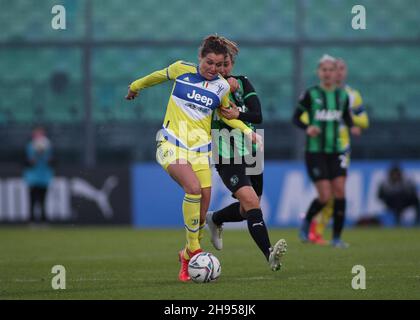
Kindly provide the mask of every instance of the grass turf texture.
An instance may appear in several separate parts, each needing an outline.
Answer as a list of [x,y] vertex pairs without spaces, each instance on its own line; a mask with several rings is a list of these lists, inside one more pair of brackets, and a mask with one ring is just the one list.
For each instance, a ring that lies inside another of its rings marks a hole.
[[[224,250],[219,252],[210,245],[207,232],[203,245],[204,249],[215,254],[222,263],[222,275],[217,282],[207,284],[181,283],[177,280],[179,265],[176,255],[184,240],[184,232],[180,230],[137,230],[129,228],[62,228],[35,229],[10,227],[0,229],[0,299],[203,299],[418,299],[420,295],[420,229],[359,229],[345,230],[344,239],[352,245],[349,249],[339,249],[299,243],[296,230],[285,229],[271,230],[270,234],[272,242],[284,237],[288,243],[288,250],[281,272],[272,272],[246,230],[225,230],[224,235]],[[53,290],[50,283],[54,275],[50,271],[54,265],[63,265],[66,269],[66,290]],[[351,286],[353,265],[363,265],[366,269],[366,290],[354,290]]]

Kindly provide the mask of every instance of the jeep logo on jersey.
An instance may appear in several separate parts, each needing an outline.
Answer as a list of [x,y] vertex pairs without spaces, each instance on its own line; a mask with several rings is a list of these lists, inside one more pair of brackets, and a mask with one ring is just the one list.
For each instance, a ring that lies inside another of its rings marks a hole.
[[188,93],[187,96],[187,97],[198,102],[200,102],[206,106],[207,107],[212,105],[213,103],[213,99],[206,96],[200,94],[196,92],[195,88],[192,93]]
[[342,116],[342,111],[338,110],[316,110],[315,119],[321,121],[330,121],[341,120]]

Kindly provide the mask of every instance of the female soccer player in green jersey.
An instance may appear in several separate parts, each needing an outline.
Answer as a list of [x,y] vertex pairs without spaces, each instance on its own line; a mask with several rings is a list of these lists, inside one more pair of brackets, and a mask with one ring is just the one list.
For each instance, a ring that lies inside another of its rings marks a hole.
[[[315,185],[318,195],[311,203],[301,227],[299,235],[302,241],[307,242],[310,224],[313,218],[327,203],[330,199],[334,198],[333,219],[333,236],[332,245],[336,247],[348,247],[346,243],[341,240],[341,235],[345,220],[346,201],[345,196],[345,185],[347,170],[344,149],[339,133],[340,124],[343,120],[353,135],[360,135],[361,130],[353,125],[350,108],[348,95],[344,89],[336,87],[335,83],[337,68],[336,61],[333,57],[326,55],[320,59],[318,67],[318,76],[320,80],[320,84],[307,89],[301,97],[293,117],[293,122],[299,127],[305,130],[306,135],[305,160],[308,174]],[[308,115],[308,125],[302,121],[301,116],[306,111]]]
[[[218,130],[225,130],[231,134],[224,135],[213,135],[213,159],[216,159],[216,168],[225,185],[232,193],[234,198],[239,200],[222,209],[215,212],[209,212],[206,219],[211,233],[211,240],[216,249],[222,250],[222,224],[229,222],[239,222],[247,219],[248,230],[254,241],[262,252],[269,264],[271,270],[276,271],[281,267],[281,257],[286,253],[287,247],[286,241],[282,238],[272,247],[269,237],[260,204],[263,188],[263,181],[262,164],[255,163],[262,159],[258,157],[254,158],[255,162],[245,160],[256,150],[255,146],[248,146],[243,142],[242,134],[234,135],[235,139],[231,141],[232,128],[215,115],[212,127]],[[220,111],[227,119],[238,119],[244,121],[247,125],[255,130],[255,125],[262,122],[262,115],[260,101],[249,79],[244,76],[233,76],[232,71],[239,49],[235,43],[225,39],[230,52],[225,59],[222,75],[230,84],[230,98],[233,108]],[[261,168],[252,174],[246,174],[250,168]]]
[[[360,92],[346,84],[347,74],[347,67],[346,63],[343,59],[337,58],[336,86],[345,89],[350,99],[350,108],[352,112],[352,119],[355,126],[359,127],[363,130],[366,130],[369,126],[369,118],[361,96]],[[325,229],[332,217],[333,211],[333,198],[327,204],[312,221],[309,234],[309,240],[313,243],[323,245],[327,244],[323,237]],[[344,153],[346,157],[347,165],[348,167],[350,163],[351,143],[349,133],[349,129],[344,124],[340,124],[340,138],[344,149]]]

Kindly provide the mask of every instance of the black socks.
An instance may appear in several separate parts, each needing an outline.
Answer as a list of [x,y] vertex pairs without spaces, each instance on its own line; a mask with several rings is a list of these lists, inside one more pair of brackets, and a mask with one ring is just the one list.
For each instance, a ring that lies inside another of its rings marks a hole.
[[334,200],[334,204],[333,219],[334,217],[333,226],[333,239],[340,239],[345,220],[346,199],[344,198],[342,199],[336,199]]
[[325,202],[324,204],[319,201],[317,197],[316,199],[314,199],[309,208],[306,214],[305,220],[309,223],[310,223],[315,215],[322,210],[322,209],[325,205]]
[[270,253],[270,248],[271,246],[269,238],[268,233],[263,217],[261,209],[252,209],[246,212],[247,219],[248,229],[254,241],[263,253],[268,261]]
[[220,225],[226,222],[239,222],[245,220],[245,219],[240,213],[240,204],[239,202],[235,202],[220,210],[213,213],[213,221],[216,225]]

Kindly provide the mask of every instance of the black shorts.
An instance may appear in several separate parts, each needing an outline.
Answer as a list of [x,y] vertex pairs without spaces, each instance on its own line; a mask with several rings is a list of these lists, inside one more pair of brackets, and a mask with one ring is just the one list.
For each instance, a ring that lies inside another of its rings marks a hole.
[[307,172],[312,181],[315,182],[321,180],[332,180],[338,177],[347,175],[347,159],[346,155],[339,153],[328,154],[326,153],[311,153],[307,152],[305,155],[305,160],[306,164]]
[[263,173],[256,175],[246,175],[246,165],[242,164],[217,164],[216,168],[222,180],[227,188],[234,194],[243,186],[252,186],[258,196],[261,196],[263,191]]

